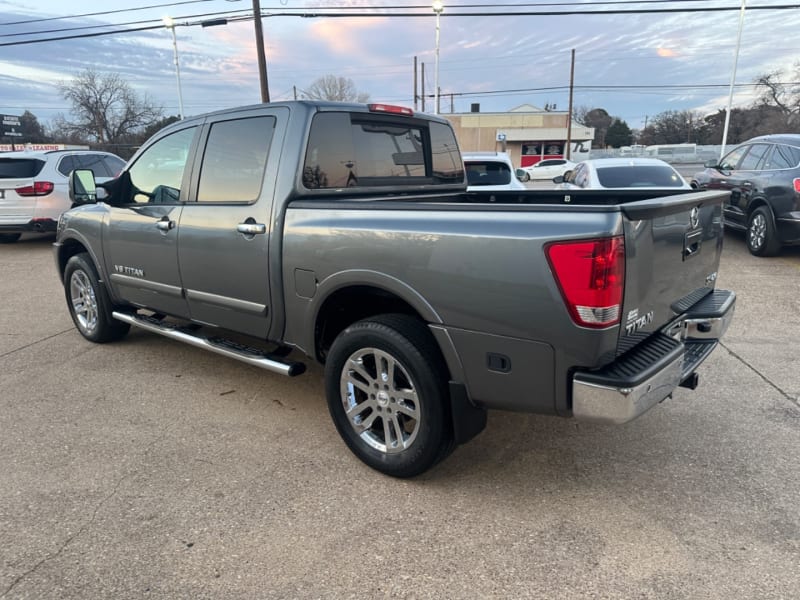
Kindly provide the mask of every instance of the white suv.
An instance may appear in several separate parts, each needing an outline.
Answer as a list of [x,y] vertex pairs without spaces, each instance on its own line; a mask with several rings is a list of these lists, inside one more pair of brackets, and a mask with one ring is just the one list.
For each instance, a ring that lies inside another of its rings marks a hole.
[[468,185],[467,191],[488,191],[525,190],[526,186],[517,179],[511,160],[508,154],[504,152],[463,152],[462,155],[465,167]]
[[0,153],[0,243],[12,243],[17,241],[23,233],[30,232],[38,233],[55,231],[60,215],[72,206],[68,196],[68,176],[73,169],[89,169],[93,171],[97,180],[101,182],[115,177],[126,164],[120,157],[107,152],[87,150],[56,150],[43,152],[10,152]]

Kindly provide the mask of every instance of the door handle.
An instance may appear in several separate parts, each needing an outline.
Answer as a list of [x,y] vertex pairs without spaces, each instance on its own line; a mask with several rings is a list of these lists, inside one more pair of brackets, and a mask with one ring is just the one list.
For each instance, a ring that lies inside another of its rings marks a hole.
[[246,235],[266,234],[266,225],[261,223],[249,222],[237,224],[237,231]]
[[157,222],[156,225],[157,228],[162,231],[167,232],[175,227],[175,221],[173,220],[164,219]]

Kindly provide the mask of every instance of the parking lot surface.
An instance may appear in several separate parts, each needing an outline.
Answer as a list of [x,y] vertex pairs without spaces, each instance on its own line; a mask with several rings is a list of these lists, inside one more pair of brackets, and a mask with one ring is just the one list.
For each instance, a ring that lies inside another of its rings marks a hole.
[[723,343],[701,369],[699,389],[682,390],[638,420],[621,427],[592,426],[558,418],[495,412],[484,432],[430,472],[414,480],[393,480],[368,469],[348,452],[328,418],[319,366],[291,380],[138,330],[111,345],[92,345],[72,327],[47,239],[27,239],[0,249],[0,599],[174,598],[800,598],[800,249],[786,249],[778,258],[760,259],[748,254],[742,236],[728,232],[717,286],[738,292],[736,317]]

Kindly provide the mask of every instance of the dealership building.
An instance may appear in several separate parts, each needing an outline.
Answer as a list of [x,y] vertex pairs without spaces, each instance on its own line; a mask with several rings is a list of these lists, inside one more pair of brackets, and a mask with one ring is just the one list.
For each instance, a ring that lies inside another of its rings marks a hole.
[[[568,111],[544,110],[529,104],[524,104],[503,113],[481,113],[479,104],[473,104],[471,113],[440,114],[453,125],[462,152],[475,151],[508,151],[514,166],[530,166],[544,159],[566,157]],[[576,161],[588,159],[595,128],[586,127],[572,121],[571,127],[569,159]]]

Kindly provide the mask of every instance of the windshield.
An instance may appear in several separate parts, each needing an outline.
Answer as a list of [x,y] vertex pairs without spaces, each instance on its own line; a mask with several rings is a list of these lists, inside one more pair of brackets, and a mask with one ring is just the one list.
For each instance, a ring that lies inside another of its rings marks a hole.
[[597,168],[598,180],[603,187],[610,188],[658,187],[656,188],[682,187],[684,183],[679,175],[671,167],[655,165],[626,165],[622,166]]
[[512,175],[510,168],[505,163],[490,161],[485,161],[481,162],[469,162],[465,163],[467,174],[468,186],[484,186],[505,185],[510,183]]
[[32,178],[39,174],[46,162],[36,159],[0,158],[0,179],[9,179]]

